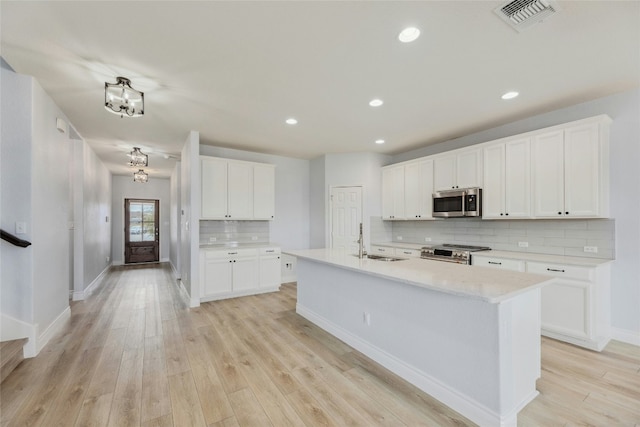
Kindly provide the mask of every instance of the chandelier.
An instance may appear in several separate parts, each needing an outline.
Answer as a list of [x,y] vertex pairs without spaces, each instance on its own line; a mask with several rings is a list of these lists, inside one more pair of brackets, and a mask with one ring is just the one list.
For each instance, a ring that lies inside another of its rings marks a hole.
[[131,87],[131,81],[124,77],[117,77],[117,83],[105,83],[105,110],[121,116],[121,119],[125,114],[129,117],[138,117],[144,115],[144,93],[136,90]]
[[139,169],[138,172],[134,172],[133,174],[134,178],[134,182],[137,182],[144,183],[148,182],[148,174],[144,172],[144,170],[143,169]]
[[128,166],[140,167],[141,166],[148,167],[148,155],[142,153],[139,147],[133,147],[133,151],[129,155],[131,160],[128,162]]

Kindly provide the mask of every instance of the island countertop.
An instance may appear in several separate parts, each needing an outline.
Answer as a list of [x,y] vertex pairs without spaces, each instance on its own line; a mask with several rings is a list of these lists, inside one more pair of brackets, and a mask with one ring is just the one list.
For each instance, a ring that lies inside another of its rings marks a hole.
[[445,293],[477,299],[492,303],[498,303],[533,289],[541,287],[552,281],[552,277],[535,274],[494,269],[485,267],[466,265],[416,258],[410,258],[399,261],[383,261],[364,258],[360,258],[343,250],[323,248],[325,249],[293,250],[285,251],[285,253],[296,257],[366,274]]

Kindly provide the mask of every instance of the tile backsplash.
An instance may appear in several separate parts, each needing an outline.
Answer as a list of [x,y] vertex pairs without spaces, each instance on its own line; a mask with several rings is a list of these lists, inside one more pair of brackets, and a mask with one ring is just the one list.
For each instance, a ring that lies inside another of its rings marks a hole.
[[208,221],[202,220],[200,223],[200,244],[204,244],[221,245],[231,243],[247,244],[248,243],[270,243],[270,229],[269,221]]
[[[502,250],[611,259],[615,258],[615,219],[561,220],[486,220],[469,218],[427,221],[396,221],[391,223],[392,232],[390,241],[428,245],[424,238],[431,238],[431,243],[461,243],[488,246],[495,250]],[[383,241],[384,228],[377,224],[378,221],[388,223],[377,216],[375,228],[373,217],[371,221],[372,242]],[[597,247],[597,253],[584,252],[584,246]],[[527,242],[528,247],[520,247],[518,242]],[[383,237],[374,240],[373,235]]]

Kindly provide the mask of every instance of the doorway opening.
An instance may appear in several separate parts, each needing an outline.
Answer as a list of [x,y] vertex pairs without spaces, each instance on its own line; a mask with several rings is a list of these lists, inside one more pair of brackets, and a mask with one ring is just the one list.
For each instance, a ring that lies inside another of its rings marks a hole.
[[125,199],[125,264],[138,263],[159,262],[159,200],[137,199]]

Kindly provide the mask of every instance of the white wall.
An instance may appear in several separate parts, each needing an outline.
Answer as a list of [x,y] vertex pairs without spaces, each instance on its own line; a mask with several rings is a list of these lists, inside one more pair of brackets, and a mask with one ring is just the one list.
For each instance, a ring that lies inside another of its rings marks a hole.
[[200,206],[200,178],[199,155],[199,132],[191,131],[187,137],[181,153],[180,184],[181,206],[181,228],[180,232],[181,238],[180,260],[181,268],[181,284],[189,297],[189,305],[193,307],[199,305],[199,228]]
[[325,164],[326,156],[321,156],[310,161],[310,168],[309,189],[310,193],[309,210],[309,222],[310,248],[322,248],[326,246],[325,241],[326,230],[325,195]]
[[171,232],[170,228],[171,210],[170,179],[149,177],[148,183],[138,183],[133,181],[133,169],[132,174],[126,176],[114,175],[112,179],[113,192],[112,203],[112,249],[111,254],[114,266],[124,264],[124,218],[125,210],[124,203],[125,199],[146,199],[159,200],[159,225],[160,261],[169,261]]
[[[0,223],[3,230],[15,234],[16,221],[27,222],[26,234],[16,236],[29,241],[33,241],[31,196],[32,192],[32,165],[31,161],[32,145],[32,130],[31,126],[32,114],[32,77],[17,74],[6,68],[3,61],[0,77],[0,100],[1,104],[0,117],[1,138],[0,151]],[[24,322],[33,323],[33,308],[32,304],[33,294],[33,246],[26,248],[20,248],[0,240],[0,264],[1,284],[0,313]]]
[[269,222],[270,226],[270,240],[274,243],[278,244],[284,249],[303,249],[309,247],[309,161],[305,160],[217,147],[205,145],[200,145],[200,154],[209,156],[271,164],[276,165],[275,174],[275,219]]
[[611,217],[615,219],[615,250],[616,258],[612,267],[612,315],[613,337],[640,345],[640,214],[640,198],[635,196],[640,178],[640,89],[617,94],[539,115],[435,145],[400,154],[393,157],[392,163],[399,162],[538,129],[601,114],[607,114],[613,119],[610,136],[611,201]]
[[177,161],[175,165],[170,178],[170,234],[169,257],[174,273],[177,279],[180,279],[181,266],[180,265],[180,243],[181,239],[180,230],[181,206],[180,183],[180,178],[181,174],[180,170],[181,166],[181,162]]

